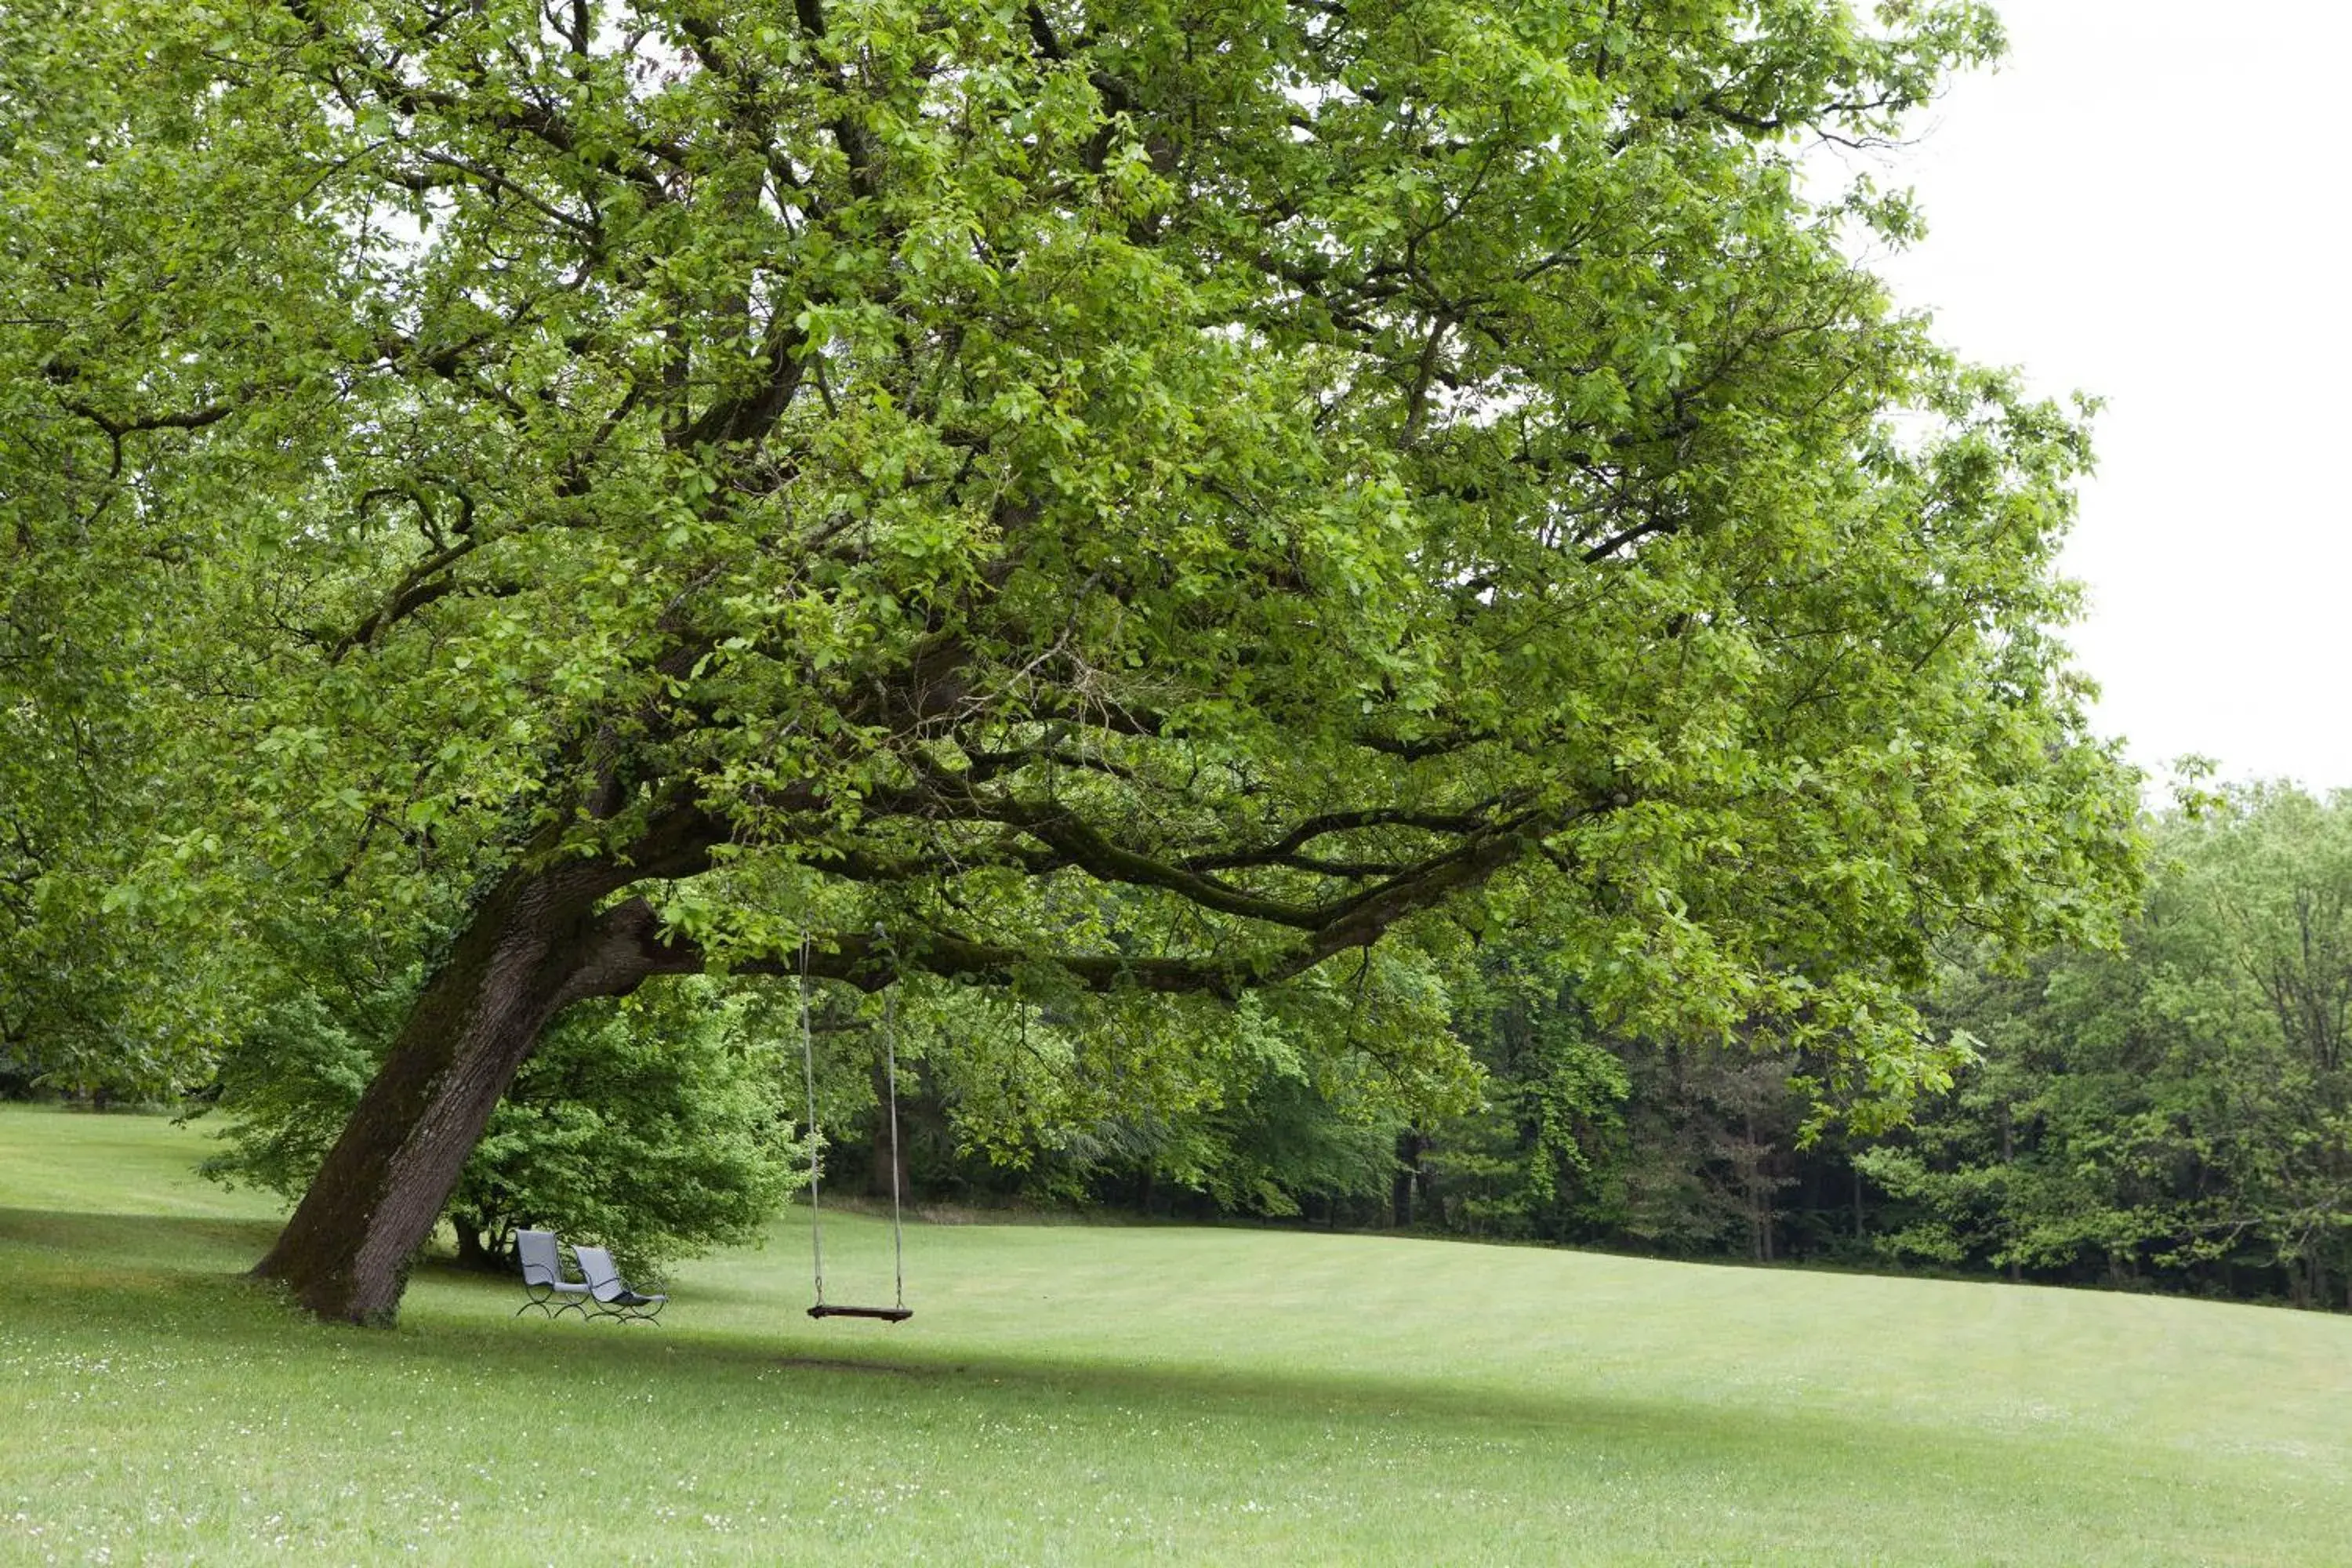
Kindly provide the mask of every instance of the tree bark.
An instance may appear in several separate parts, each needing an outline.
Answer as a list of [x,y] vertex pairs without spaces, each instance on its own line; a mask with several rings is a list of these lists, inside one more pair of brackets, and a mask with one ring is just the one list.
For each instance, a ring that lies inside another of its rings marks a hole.
[[460,1211],[451,1215],[455,1231],[457,1266],[461,1268],[479,1272],[498,1272],[504,1268],[506,1260],[488,1245],[484,1238],[488,1226],[480,1216]]
[[1417,1129],[1408,1128],[1398,1133],[1395,1152],[1396,1164],[1391,1182],[1391,1205],[1392,1226],[1400,1229],[1409,1228],[1414,1222],[1415,1183],[1422,1174],[1423,1137]]
[[256,1277],[283,1283],[300,1305],[322,1318],[379,1326],[393,1321],[412,1261],[429,1237],[500,1097],[554,1013],[580,997],[625,992],[651,973],[652,913],[635,900],[599,917],[593,906],[614,879],[591,862],[574,862],[553,870],[516,869],[486,895],[411,1012],[384,1061]]

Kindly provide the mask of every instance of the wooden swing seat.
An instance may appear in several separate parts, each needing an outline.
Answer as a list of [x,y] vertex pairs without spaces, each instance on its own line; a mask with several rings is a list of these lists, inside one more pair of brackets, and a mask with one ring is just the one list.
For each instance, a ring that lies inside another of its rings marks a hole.
[[875,1307],[819,1304],[807,1309],[808,1315],[814,1319],[842,1317],[879,1320],[895,1323],[906,1321],[913,1315],[911,1309],[902,1307]]

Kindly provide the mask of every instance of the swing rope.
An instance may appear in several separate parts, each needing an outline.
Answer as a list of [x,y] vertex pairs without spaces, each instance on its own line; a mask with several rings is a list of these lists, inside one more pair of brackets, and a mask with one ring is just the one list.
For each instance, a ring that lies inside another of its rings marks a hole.
[[[897,1323],[912,1316],[904,1297],[903,1229],[895,1045],[895,988],[885,993],[884,1040],[886,1063],[887,1112],[888,1116],[894,1268],[894,1305],[888,1308],[835,1306],[824,1300],[819,1180],[822,1140],[817,1116],[808,968],[810,941],[803,935],[800,979],[804,1076],[808,1099],[811,1147],[810,1193],[812,1214],[812,1239],[815,1300],[808,1314],[818,1319],[837,1316],[866,1317]],[[887,935],[877,926],[877,934],[887,951]]]
[[886,994],[884,1030],[889,1133],[894,1259],[894,1305],[904,1311],[903,1226],[901,1216],[900,1171],[901,1165],[896,1079],[895,1046],[895,986]]
[[821,1150],[814,1078],[808,969],[811,939],[804,935],[801,953],[800,996],[810,1142],[810,1192],[815,1303],[821,1310],[824,1305],[821,1213],[819,1206]]

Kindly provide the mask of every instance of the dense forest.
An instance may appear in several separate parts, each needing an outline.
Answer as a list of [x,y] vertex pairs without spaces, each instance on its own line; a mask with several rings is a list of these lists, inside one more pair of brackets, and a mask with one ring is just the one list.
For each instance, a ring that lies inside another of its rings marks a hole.
[[[2340,1309],[2352,1305],[2352,1080],[2344,1047],[2352,1015],[2352,796],[2254,787],[2193,803],[2152,824],[2154,867],[2145,902],[2116,951],[2049,950],[2017,966],[1955,952],[1925,1009],[1966,1051],[1943,1092],[1921,1100],[1908,1125],[1872,1137],[1842,1126],[1801,1056],[1713,1048],[1609,1031],[1579,1005],[1575,984],[1507,995],[1462,1020],[1489,1079],[1477,1111],[1398,1132],[1391,1178],[1288,1187],[1302,1211],[1339,1223],[1413,1223],[1454,1231],[1698,1257],[1809,1260],[2004,1274],[2011,1279],[2184,1291]],[[1316,1148],[1299,1129],[1254,1128],[1253,1149]]]

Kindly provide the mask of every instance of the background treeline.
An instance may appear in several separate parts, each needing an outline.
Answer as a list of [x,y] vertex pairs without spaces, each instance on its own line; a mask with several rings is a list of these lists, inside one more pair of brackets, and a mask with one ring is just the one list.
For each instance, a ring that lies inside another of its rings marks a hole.
[[[2116,952],[2045,951],[2017,965],[1956,950],[1922,1004],[1937,1034],[1957,1041],[1948,1085],[1916,1100],[1904,1126],[1872,1131],[1883,1105],[1850,1116],[1828,1066],[1781,1049],[1613,1030],[1528,936],[1494,939],[1444,956],[1383,954],[1322,1014],[1028,998],[912,991],[898,1016],[904,1181],[918,1203],[1071,1205],[1179,1218],[1244,1217],[1611,1247],[1679,1258],[1811,1261],[2185,1292],[2346,1310],[2352,1285],[2352,798],[2269,785],[2203,796],[2151,821],[2148,889]],[[488,1261],[520,1222],[608,1237],[644,1266],[751,1235],[803,1181],[806,1155],[798,1005],[789,986],[699,979],[577,1011],[548,1039],[509,1096],[451,1207],[461,1251]],[[427,943],[318,923],[259,946],[272,964],[228,982],[203,1074],[187,1078],[188,1047],[123,1050],[121,1037],[155,1025],[152,1006],[112,1006],[59,972],[0,1008],[0,1093],[117,1093],[215,1110],[228,1133],[215,1173],[299,1192],[374,1066],[374,1047],[430,962]],[[833,1190],[887,1193],[876,1001],[820,987],[814,1022]],[[20,942],[18,977],[43,973]],[[1450,1031],[1478,1068],[1439,1044]]]
[[1475,1110],[1417,1122],[1379,1114],[1278,1070],[1232,1105],[1178,1119],[1108,1119],[1042,1150],[1021,1169],[958,1152],[951,1105],[934,1090],[908,1106],[915,1185],[935,1198],[1067,1197],[1178,1218],[1255,1214],[1343,1226],[1392,1226],[1695,1258],[1808,1260],[2168,1290],[2346,1310],[2352,1298],[2352,797],[2260,786],[2203,798],[2152,822],[2151,884],[2118,952],[2042,952],[2019,968],[1957,952],[1926,1003],[1929,1017],[1971,1048],[1945,1091],[1921,1100],[1908,1126],[1868,1138],[1847,1130],[1808,1062],[1793,1055],[1612,1033],[1524,947],[1485,950],[1453,1024],[1487,1075]]

